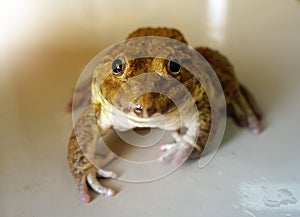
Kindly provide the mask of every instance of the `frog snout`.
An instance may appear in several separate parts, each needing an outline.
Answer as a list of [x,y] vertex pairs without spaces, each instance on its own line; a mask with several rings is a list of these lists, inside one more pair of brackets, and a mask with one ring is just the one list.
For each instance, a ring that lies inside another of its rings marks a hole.
[[157,112],[157,108],[153,105],[148,107],[141,106],[140,104],[134,104],[132,109],[135,114],[139,117],[144,118],[148,118],[150,117]]

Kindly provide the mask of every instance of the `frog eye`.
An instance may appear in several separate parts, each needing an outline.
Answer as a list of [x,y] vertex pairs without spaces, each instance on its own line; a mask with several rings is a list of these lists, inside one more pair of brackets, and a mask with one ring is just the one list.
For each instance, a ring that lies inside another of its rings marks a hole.
[[172,58],[174,59],[170,59],[167,66],[167,69],[170,74],[174,76],[178,75],[180,72],[181,66],[178,59]]
[[112,63],[112,70],[113,74],[117,76],[121,76],[123,73],[125,68],[125,64],[123,59],[122,58],[119,58],[115,59]]

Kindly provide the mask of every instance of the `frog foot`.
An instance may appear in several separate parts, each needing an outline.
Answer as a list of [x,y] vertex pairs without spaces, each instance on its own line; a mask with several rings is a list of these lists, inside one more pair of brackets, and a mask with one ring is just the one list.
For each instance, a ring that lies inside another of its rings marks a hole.
[[262,129],[261,126],[260,122],[262,119],[262,114],[255,101],[253,97],[250,93],[244,86],[240,85],[240,90],[237,95],[234,101],[230,104],[229,115],[233,117],[233,118],[237,124],[238,125],[242,127],[248,127],[249,130],[255,134],[256,134],[260,133]]
[[116,178],[117,176],[114,172],[101,169],[96,169],[96,168],[92,166],[92,167],[88,169],[85,173],[81,174],[78,178],[78,188],[80,195],[81,201],[84,203],[89,203],[91,199],[90,193],[88,187],[88,186],[97,193],[106,197],[112,196],[115,195],[115,191],[109,188],[107,188],[100,184],[100,183],[97,178],[97,177],[108,178]]
[[184,136],[179,135],[177,132],[172,132],[171,134],[175,141],[174,143],[165,144],[161,145],[160,149],[164,152],[160,158],[159,157],[159,162],[171,162],[172,165],[176,167],[183,163],[186,160],[190,153],[193,148],[193,146],[192,146],[185,141]]

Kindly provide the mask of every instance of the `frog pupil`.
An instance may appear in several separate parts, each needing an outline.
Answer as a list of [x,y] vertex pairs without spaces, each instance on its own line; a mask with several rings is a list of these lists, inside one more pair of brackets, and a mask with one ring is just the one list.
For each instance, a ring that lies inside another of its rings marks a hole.
[[174,59],[170,60],[169,64],[169,68],[171,72],[177,74],[179,71],[181,67],[178,60],[177,59]]
[[114,73],[114,74],[118,75],[122,72],[123,68],[123,63],[121,59],[115,59],[112,64],[112,69]]

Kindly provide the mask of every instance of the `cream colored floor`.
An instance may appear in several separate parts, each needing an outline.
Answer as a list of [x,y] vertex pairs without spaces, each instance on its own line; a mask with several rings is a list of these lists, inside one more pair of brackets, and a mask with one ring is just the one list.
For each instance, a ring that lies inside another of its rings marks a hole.
[[[0,162],[0,217],[39,216],[48,217],[57,216],[170,216],[174,217],[187,216],[220,216],[293,217],[300,216],[300,143],[299,139],[300,107],[300,27],[300,1],[261,0],[237,1],[232,0],[188,1],[135,1],[62,1],[43,3],[13,0],[0,2],[1,33],[0,70],[0,97],[1,101],[0,114],[1,143]],[[239,128],[229,119],[222,145],[215,158],[204,168],[199,168],[197,161],[186,162],[179,170],[163,179],[151,183],[138,184],[110,181],[104,182],[118,190],[118,194],[113,198],[98,197],[89,205],[80,204],[78,193],[68,169],[66,158],[68,137],[72,127],[71,115],[64,112],[64,108],[71,95],[72,90],[83,68],[91,58],[104,48],[123,39],[131,31],[140,26],[172,26],[181,30],[192,45],[208,45],[226,54],[234,64],[240,80],[247,85],[256,97],[264,113],[263,132],[257,136]]]

